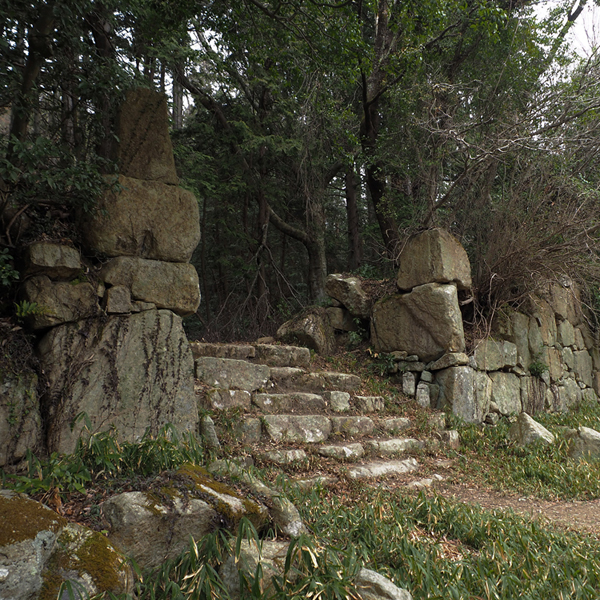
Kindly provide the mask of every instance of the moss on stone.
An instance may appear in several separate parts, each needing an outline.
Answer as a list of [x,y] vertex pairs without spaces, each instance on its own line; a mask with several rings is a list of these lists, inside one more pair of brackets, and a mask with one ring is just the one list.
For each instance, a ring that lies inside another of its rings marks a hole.
[[15,494],[12,498],[0,494],[0,547],[30,539],[34,539],[39,532],[48,530],[56,533],[67,524],[66,520],[41,504],[23,496]]
[[62,532],[57,541],[57,546],[43,575],[43,583],[38,600],[55,600],[62,584],[76,576],[83,582],[85,574],[89,576],[95,588],[94,593],[100,593],[108,591],[118,593],[125,591],[122,579],[128,568],[123,556],[115,550],[104,536],[97,532],[74,526],[66,529]]

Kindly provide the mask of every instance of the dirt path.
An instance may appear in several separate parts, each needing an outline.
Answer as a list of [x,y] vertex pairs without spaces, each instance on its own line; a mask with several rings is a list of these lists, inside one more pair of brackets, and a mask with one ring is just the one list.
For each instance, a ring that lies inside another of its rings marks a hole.
[[510,509],[517,513],[541,518],[573,530],[598,535],[600,534],[600,500],[584,502],[578,501],[548,501],[473,487],[457,484],[446,484],[442,482],[436,486],[435,491],[442,496],[462,502],[480,505],[483,509],[504,510]]

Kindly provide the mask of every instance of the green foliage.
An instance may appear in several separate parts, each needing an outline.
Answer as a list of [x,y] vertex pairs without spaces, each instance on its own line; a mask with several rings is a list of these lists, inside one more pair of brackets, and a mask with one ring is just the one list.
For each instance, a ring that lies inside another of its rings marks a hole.
[[345,506],[335,497],[318,490],[307,492],[290,490],[309,527],[318,532],[323,543],[353,551],[365,564],[392,579],[396,585],[409,590],[415,600],[430,598],[438,600],[471,598],[502,599],[524,598],[544,600],[548,598],[594,598],[600,589],[600,547],[596,539],[560,532],[547,525],[508,513],[492,513],[473,506],[460,504],[437,497],[405,496],[399,491],[374,490],[369,486],[351,506]]
[[0,251],[0,284],[3,286],[9,286],[19,279],[19,272],[13,268],[11,262],[13,258],[6,247]]
[[40,305],[35,302],[31,302],[24,300],[22,300],[15,304],[15,314],[17,318],[22,319],[37,315],[42,315],[46,313],[46,308]]
[[111,483],[115,481],[130,480],[157,474],[165,470],[174,469],[185,463],[203,464],[203,450],[192,433],[180,436],[172,426],[166,425],[155,436],[147,432],[138,443],[118,442],[116,433],[112,431],[96,433],[79,439],[74,454],[63,456],[55,452],[46,460],[39,459],[28,450],[27,457],[28,471],[26,475],[10,475],[2,472],[3,484],[20,492],[31,494],[45,493],[54,490],[65,496],[73,492],[83,493],[92,481],[97,482],[101,480]]
[[16,205],[35,204],[41,200],[63,204],[67,202],[88,212],[93,210],[98,196],[110,186],[102,174],[102,169],[109,168],[109,163],[97,157],[93,160],[79,161],[62,146],[43,136],[39,136],[33,141],[12,140],[14,155],[12,162],[4,158],[0,158],[0,177],[8,187],[10,202]]
[[541,360],[537,359],[530,364],[529,368],[530,374],[536,377],[542,377],[543,373],[548,371],[549,367]]
[[568,444],[561,435],[560,428],[586,426],[597,429],[600,422],[600,406],[596,403],[585,403],[568,413],[539,413],[535,418],[558,437],[554,444],[533,444],[521,446],[507,440],[509,423],[504,419],[491,429],[469,424],[461,429],[461,468],[473,478],[503,490],[510,490],[543,498],[550,498],[590,500],[600,498],[600,464],[596,461],[572,461],[567,455]]

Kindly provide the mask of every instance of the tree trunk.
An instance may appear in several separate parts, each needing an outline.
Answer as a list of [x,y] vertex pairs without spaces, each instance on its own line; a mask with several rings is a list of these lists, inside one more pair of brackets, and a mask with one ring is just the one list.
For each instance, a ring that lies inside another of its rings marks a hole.
[[386,205],[385,199],[386,185],[383,164],[377,159],[377,148],[380,129],[380,98],[384,91],[385,71],[395,42],[389,26],[389,11],[388,0],[379,0],[376,23],[374,68],[363,84],[363,115],[361,127],[362,146],[367,157],[366,176],[367,187],[375,212],[384,244],[389,258],[393,259],[399,242],[398,229],[390,207]]
[[[10,131],[10,137],[14,136],[19,143],[25,140],[31,111],[31,103],[30,94],[44,62],[51,54],[51,34],[54,29],[55,20],[53,12],[54,4],[52,3],[44,6],[39,17],[30,31],[28,37],[28,56],[24,69],[20,92],[12,107],[12,119]],[[13,163],[15,148],[12,140],[8,145],[7,159]]]
[[346,204],[348,227],[348,245],[349,251],[348,266],[351,271],[358,269],[362,263],[362,252],[360,236],[359,219],[356,189],[357,187],[356,178],[353,167],[349,167],[346,172],[345,177],[345,188]]

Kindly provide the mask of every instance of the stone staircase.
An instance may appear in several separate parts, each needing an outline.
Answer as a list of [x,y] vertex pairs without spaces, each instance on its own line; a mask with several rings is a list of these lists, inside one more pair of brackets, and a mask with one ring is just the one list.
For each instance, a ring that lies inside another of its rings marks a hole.
[[[200,405],[205,411],[201,426],[205,441],[218,455],[221,448],[220,440],[228,445],[228,453],[221,452],[221,457],[242,456],[247,460],[280,465],[294,465],[294,471],[299,479],[319,471],[326,474],[318,479],[330,480],[343,468],[349,478],[358,479],[416,471],[419,466],[417,459],[407,454],[447,445],[458,448],[458,432],[445,430],[445,416],[442,412],[428,417],[435,421],[435,434],[427,440],[401,436],[414,426],[410,418],[398,416],[386,397],[360,394],[361,378],[353,374],[311,370],[311,354],[307,348],[269,344],[214,344],[191,342],[195,363],[196,387]],[[315,469],[321,463],[329,465],[329,469]]]

